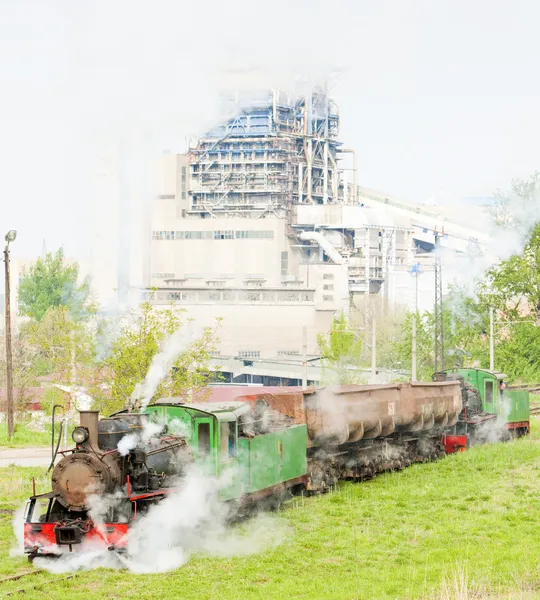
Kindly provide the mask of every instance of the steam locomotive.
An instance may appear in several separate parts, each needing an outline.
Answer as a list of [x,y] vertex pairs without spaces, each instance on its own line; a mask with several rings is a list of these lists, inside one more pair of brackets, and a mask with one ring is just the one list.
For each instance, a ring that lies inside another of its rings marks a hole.
[[[31,558],[41,554],[55,554],[59,548],[81,544],[83,540],[120,551],[126,548],[129,521],[137,514],[145,513],[151,505],[171,491],[175,478],[182,475],[194,458],[184,438],[163,433],[143,442],[138,433],[142,432],[148,420],[148,415],[130,414],[98,420],[99,411],[80,411],[80,425],[74,429],[72,436],[75,447],[64,455],[54,468],[51,478],[51,492],[39,495],[34,494],[28,503],[24,528],[25,548]],[[102,515],[104,524],[97,526],[89,516],[93,497],[108,497],[107,514]],[[118,450],[118,443],[129,434],[136,443],[123,454]]]
[[[183,476],[195,463],[217,478],[229,475],[227,484],[219,487],[219,499],[243,506],[267,501],[274,502],[302,490],[313,494],[325,491],[340,479],[367,480],[382,471],[399,470],[415,462],[433,460],[466,447],[481,428],[504,412],[504,428],[519,435],[528,432],[528,397],[511,394],[494,396],[502,377],[483,370],[438,373],[434,381],[376,386],[350,386],[303,390],[283,388],[273,389],[234,388],[224,401],[224,388],[214,388],[209,402],[185,403],[182,398],[161,398],[141,413],[122,412],[100,420],[97,411],[81,411],[80,424],[73,432],[74,449],[67,451],[52,472],[50,492],[29,498],[24,525],[24,545],[29,558],[91,548],[105,548],[118,552],[128,552],[128,531],[136,520],[181,485]],[[96,509],[96,499],[103,500],[100,515]]]

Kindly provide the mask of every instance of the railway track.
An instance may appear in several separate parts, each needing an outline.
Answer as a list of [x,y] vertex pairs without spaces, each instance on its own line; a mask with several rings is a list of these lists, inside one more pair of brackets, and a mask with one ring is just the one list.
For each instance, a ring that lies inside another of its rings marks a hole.
[[43,569],[35,569],[33,570],[24,572],[0,579],[0,598],[4,598],[20,594],[24,594],[32,590],[37,590],[48,585],[54,581],[55,584],[60,581],[71,579],[76,577],[80,574],[78,573],[69,574],[63,577],[54,577],[54,580],[50,579],[33,583],[22,588],[19,588],[2,593],[1,587],[8,582],[17,581],[32,576],[38,575],[43,573],[47,573],[47,571]]

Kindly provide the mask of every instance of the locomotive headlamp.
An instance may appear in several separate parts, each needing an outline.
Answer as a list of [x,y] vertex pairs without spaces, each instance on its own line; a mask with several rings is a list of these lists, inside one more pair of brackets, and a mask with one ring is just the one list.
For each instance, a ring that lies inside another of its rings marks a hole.
[[81,444],[87,440],[89,436],[88,430],[82,427],[78,427],[73,430],[72,437],[73,441],[77,444]]

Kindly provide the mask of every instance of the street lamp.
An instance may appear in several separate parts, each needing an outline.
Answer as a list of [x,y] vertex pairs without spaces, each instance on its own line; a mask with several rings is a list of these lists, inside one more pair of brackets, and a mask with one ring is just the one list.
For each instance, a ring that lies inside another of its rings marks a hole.
[[4,251],[5,273],[5,325],[6,347],[7,383],[7,411],[8,433],[8,438],[12,438],[14,431],[13,400],[13,376],[12,359],[11,336],[10,291],[9,250],[9,244],[15,240],[17,235],[17,230],[9,230],[5,236],[6,245]]

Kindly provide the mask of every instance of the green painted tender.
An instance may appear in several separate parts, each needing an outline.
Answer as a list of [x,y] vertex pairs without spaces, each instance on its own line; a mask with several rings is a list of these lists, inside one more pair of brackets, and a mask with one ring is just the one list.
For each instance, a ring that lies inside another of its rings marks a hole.
[[179,404],[165,397],[146,409],[151,421],[167,426],[171,434],[184,434],[192,449],[196,462],[213,475],[224,478],[226,482],[220,491],[220,500],[232,500],[251,495],[263,496],[269,493],[293,486],[304,481],[307,473],[307,425],[290,424],[274,427],[269,432],[245,434],[242,418],[251,414],[250,404],[242,402]]
[[463,377],[465,382],[478,391],[485,412],[503,417],[508,424],[519,423],[528,423],[530,419],[529,400],[529,392],[526,390],[508,389],[504,383],[506,375],[488,370],[472,368],[459,368],[445,371],[449,373],[457,373]]

